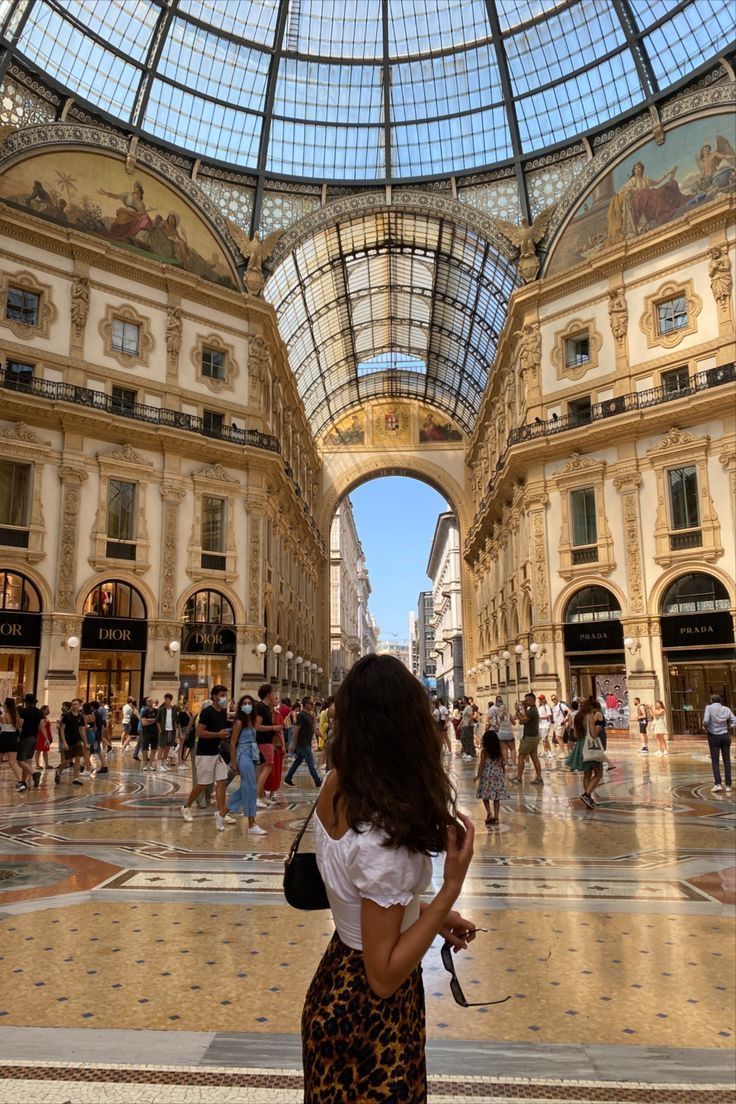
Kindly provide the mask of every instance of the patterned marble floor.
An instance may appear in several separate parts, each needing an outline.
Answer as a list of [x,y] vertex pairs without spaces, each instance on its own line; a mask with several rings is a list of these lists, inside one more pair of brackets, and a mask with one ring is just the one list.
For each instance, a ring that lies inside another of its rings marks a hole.
[[[129,1079],[110,1072],[116,1063],[139,1062],[147,1077],[172,1061],[178,1064],[171,1091],[149,1099],[210,1102],[298,1100],[298,1022],[304,991],[332,929],[328,914],[299,914],[285,904],[279,888],[284,854],[315,790],[303,780],[281,803],[258,817],[267,835],[248,837],[242,822],[218,834],[209,811],[187,824],[180,817],[181,792],[190,785],[187,771],[151,775],[118,750],[110,775],[85,781],[84,787],[55,786],[50,771],[37,791],[16,795],[6,766],[0,767],[0,1102],[147,1101],[156,1084],[141,1075],[139,1096],[129,1096]],[[677,1100],[678,1082],[699,1099],[733,1099],[735,855],[733,795],[711,794],[709,764],[700,744],[675,744],[668,759],[640,757],[632,741],[613,745],[616,770],[607,773],[598,811],[587,811],[578,800],[580,782],[557,762],[544,772],[545,787],[513,787],[497,829],[484,828],[482,806],[473,797],[472,764],[453,760],[463,808],[473,815],[479,835],[461,907],[488,931],[457,964],[462,983],[479,1000],[511,995],[506,1005],[464,1010],[453,1003],[436,945],[424,960],[430,1068],[435,1077],[430,1100],[487,1099]],[[192,1042],[204,1032],[250,1043],[224,1051],[228,1076],[195,1084],[180,1072],[188,1062],[201,1069],[202,1054]],[[71,1089],[69,1036],[84,1042],[74,1053],[79,1080]],[[166,1061],[142,1042],[165,1038]],[[591,1046],[613,1059],[590,1066]],[[626,1095],[615,1095],[617,1082],[627,1083]]]

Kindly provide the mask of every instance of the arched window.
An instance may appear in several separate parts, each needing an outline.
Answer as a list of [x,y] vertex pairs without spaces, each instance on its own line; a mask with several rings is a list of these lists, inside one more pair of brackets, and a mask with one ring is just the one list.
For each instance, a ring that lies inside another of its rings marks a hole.
[[232,625],[236,622],[233,608],[228,599],[218,591],[205,589],[196,592],[188,599],[185,607],[183,619],[185,623],[206,623],[224,625]]
[[92,590],[85,601],[84,610],[85,615],[101,616],[119,618],[145,619],[146,615],[145,603],[140,593],[131,585],[122,581],[110,580],[99,584]]
[[688,614],[730,609],[730,602],[727,590],[723,583],[716,578],[704,573],[689,573],[678,578],[667,590],[662,601],[662,614]]
[[616,620],[622,617],[621,607],[613,594],[605,588],[600,586],[592,586],[583,588],[573,595],[567,606],[564,619],[566,623],[573,623]]
[[41,601],[39,593],[34,584],[24,576],[16,573],[0,571],[0,610],[14,611],[26,613],[41,613]]

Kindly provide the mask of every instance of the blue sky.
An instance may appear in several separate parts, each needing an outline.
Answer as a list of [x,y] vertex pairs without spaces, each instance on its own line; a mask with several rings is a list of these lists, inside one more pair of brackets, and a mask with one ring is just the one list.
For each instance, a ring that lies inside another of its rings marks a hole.
[[403,477],[383,477],[364,484],[351,493],[357,531],[364,550],[372,588],[370,607],[385,638],[406,640],[408,633],[408,612],[416,609],[418,594],[430,585],[425,571],[438,514],[448,510],[447,502],[433,489],[415,479]]

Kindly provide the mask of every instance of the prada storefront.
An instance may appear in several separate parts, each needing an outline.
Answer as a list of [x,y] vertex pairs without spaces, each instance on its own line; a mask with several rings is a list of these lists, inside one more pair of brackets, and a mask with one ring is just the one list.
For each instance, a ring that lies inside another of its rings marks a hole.
[[582,589],[573,596],[567,606],[563,628],[565,653],[571,699],[578,699],[592,695],[597,699],[604,714],[608,728],[628,730],[629,708],[623,631],[620,606],[614,595],[604,587],[590,586]]
[[734,628],[728,593],[721,581],[705,573],[692,573],[679,577],[664,594],[660,627],[668,688],[667,693],[674,734],[702,734],[702,714],[711,694],[718,693],[729,708],[736,709],[736,650],[734,646]]
[[84,701],[93,700],[100,692],[107,699],[115,717],[129,696],[140,702],[142,698],[147,640],[146,606],[141,595],[132,585],[121,581],[111,580],[100,584],[91,591],[85,602],[77,693]]
[[10,697],[20,700],[27,693],[36,693],[38,660],[42,629],[42,612],[40,595],[33,583],[23,575],[8,571],[0,571],[0,700]]
[[214,684],[227,686],[229,695],[233,697],[235,659],[237,644],[234,611],[228,599],[216,590],[199,590],[188,599],[184,613],[181,643],[180,678],[180,702],[189,708],[207,698],[209,687]]

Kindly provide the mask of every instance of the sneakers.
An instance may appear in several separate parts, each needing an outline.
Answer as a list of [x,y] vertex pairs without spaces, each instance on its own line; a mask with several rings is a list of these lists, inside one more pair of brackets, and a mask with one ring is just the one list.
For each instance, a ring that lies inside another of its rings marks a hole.
[[187,822],[192,822],[194,818],[194,815],[191,808],[185,805],[181,807],[181,814],[183,819]]
[[294,782],[287,777],[283,778],[283,783],[291,787],[294,787]]
[[544,781],[541,777],[540,778],[536,778],[532,780],[531,784],[533,785],[542,786],[544,785]]
[[41,774],[42,772],[39,770],[34,771],[32,776],[33,780],[33,784],[34,788],[38,788],[40,784]]
[[216,829],[219,831],[225,831],[225,819],[219,812],[215,812],[214,816]]
[[237,824],[237,820],[234,816],[228,813],[224,817],[224,823],[226,824],[233,825]]
[[149,771],[150,769],[149,765],[146,763],[143,764],[142,770],[145,772]]
[[510,780],[512,784],[521,785],[521,779],[516,776],[513,776]]
[[640,753],[648,753],[649,751],[648,746],[644,745],[640,748]]
[[720,784],[716,784],[711,788],[711,792],[715,793],[722,792],[723,792],[723,786]]
[[256,808],[258,809],[265,810],[269,808],[269,805],[265,801],[258,799],[256,802]]
[[266,831],[257,825],[252,825],[247,830],[247,834],[256,835],[263,835],[267,834]]
[[56,768],[54,775],[54,780],[56,785],[59,785],[61,781],[61,772],[59,768]]
[[724,788],[725,792],[732,792],[732,785],[725,785]]
[[595,804],[591,798],[587,793],[583,793],[580,798],[580,799],[585,806],[591,809],[595,808]]
[[27,784],[23,781],[17,781],[15,786],[16,792],[25,792],[27,789]]
[[109,769],[107,766],[103,766],[98,769],[97,774],[101,774],[100,775],[109,773]]
[[81,778],[74,778],[72,784],[78,786],[82,786],[83,782]]

